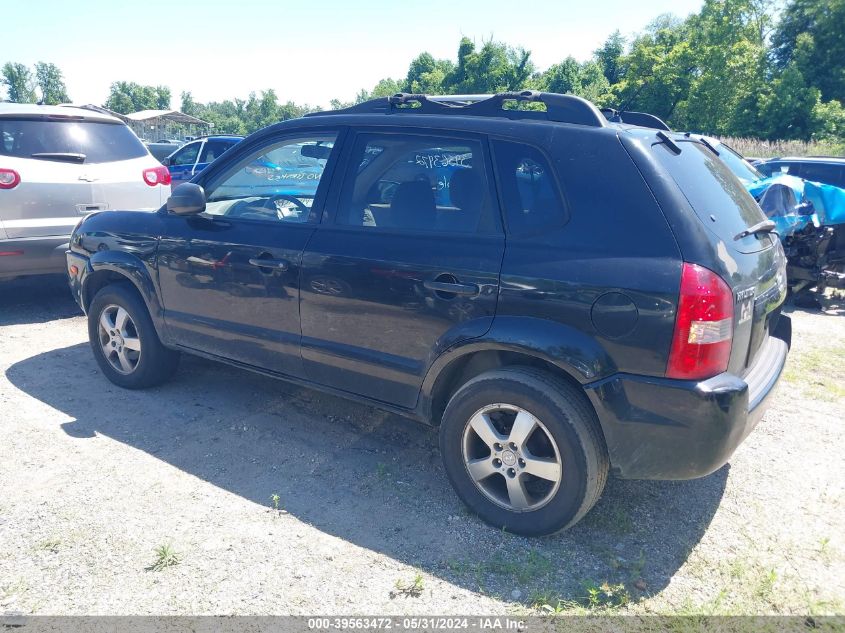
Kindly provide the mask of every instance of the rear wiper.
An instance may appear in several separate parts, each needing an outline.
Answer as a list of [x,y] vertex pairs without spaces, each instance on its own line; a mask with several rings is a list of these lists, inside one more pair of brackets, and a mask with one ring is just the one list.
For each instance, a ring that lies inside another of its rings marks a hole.
[[32,158],[48,160],[52,160],[83,163],[87,157],[85,154],[78,153],[54,152],[40,152],[31,154]]
[[766,219],[742,231],[734,237],[734,241],[736,241],[754,234],[771,232],[776,228],[776,224],[771,220]]

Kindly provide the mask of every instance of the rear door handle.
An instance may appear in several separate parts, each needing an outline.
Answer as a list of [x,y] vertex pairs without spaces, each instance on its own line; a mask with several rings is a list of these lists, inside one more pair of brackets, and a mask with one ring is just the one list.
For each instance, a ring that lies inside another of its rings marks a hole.
[[247,261],[252,265],[260,268],[271,269],[282,271],[286,271],[289,266],[289,262],[283,259],[261,258],[251,258]]
[[478,285],[474,284],[467,284],[438,281],[432,281],[428,280],[423,282],[424,287],[437,293],[445,293],[466,296],[474,296],[479,294],[480,290]]

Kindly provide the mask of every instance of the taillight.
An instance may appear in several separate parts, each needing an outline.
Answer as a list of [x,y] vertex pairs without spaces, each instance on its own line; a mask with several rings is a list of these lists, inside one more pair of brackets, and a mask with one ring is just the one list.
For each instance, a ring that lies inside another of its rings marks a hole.
[[159,167],[150,168],[143,171],[143,179],[149,186],[164,185],[169,185],[171,182],[171,176],[169,170],[164,166],[157,166]]
[[20,175],[14,170],[10,169],[0,168],[0,189],[11,189],[17,186],[21,182]]
[[684,263],[681,278],[680,293],[673,338],[666,374],[669,378],[688,379],[700,379],[712,377],[727,370],[731,350],[733,331],[733,294],[726,282],[715,273],[699,265]]

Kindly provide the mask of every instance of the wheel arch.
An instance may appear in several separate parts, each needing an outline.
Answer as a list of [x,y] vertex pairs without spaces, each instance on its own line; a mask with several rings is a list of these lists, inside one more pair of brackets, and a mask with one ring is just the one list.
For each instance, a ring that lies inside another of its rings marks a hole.
[[147,308],[158,335],[162,337],[162,329],[161,306],[156,292],[155,285],[145,264],[138,258],[130,254],[117,251],[102,251],[93,254],[89,260],[88,267],[81,289],[81,298],[84,310],[87,312],[96,293],[104,287],[113,283],[126,283],[140,296]]
[[[531,317],[496,317],[493,325],[485,336],[467,340],[450,348],[438,356],[431,365],[423,381],[419,406],[420,417],[434,425],[438,425],[446,404],[453,393],[470,379],[486,371],[509,366],[526,366],[540,369],[583,391],[583,385],[615,372],[616,368],[609,356],[594,338],[563,324]],[[585,392],[584,399],[590,402]]]

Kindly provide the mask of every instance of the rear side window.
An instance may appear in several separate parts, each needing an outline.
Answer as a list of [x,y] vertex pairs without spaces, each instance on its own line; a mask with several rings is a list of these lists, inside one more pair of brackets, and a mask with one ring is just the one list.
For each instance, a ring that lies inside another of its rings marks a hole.
[[653,147],[656,156],[672,177],[701,221],[727,244],[735,247],[742,252],[753,252],[771,244],[766,235],[752,235],[735,241],[735,237],[747,228],[767,219],[758,205],[739,180],[716,154],[699,142],[675,140],[682,152],[677,155],[662,143],[656,143]]
[[507,141],[493,140],[493,146],[503,204],[506,215],[508,232],[516,234],[538,232],[548,228],[564,225],[568,218],[552,169],[546,158],[538,149],[524,144]]
[[358,166],[349,172],[343,186],[336,222],[343,225],[378,228],[469,233],[497,233],[499,228],[492,211],[492,201],[482,146],[479,141],[436,136],[395,134],[363,134],[356,139],[350,164]]
[[803,179],[841,187],[845,187],[845,166],[833,164],[817,163],[808,163],[798,164],[795,173]]
[[128,160],[148,155],[147,149],[129,128],[122,124],[89,121],[16,119],[0,118],[0,155],[22,158],[35,158],[45,160],[68,160],[69,155],[80,155],[85,158],[79,162],[90,163],[101,163]]

